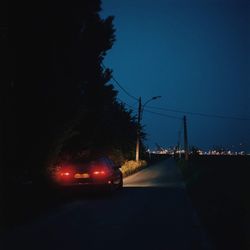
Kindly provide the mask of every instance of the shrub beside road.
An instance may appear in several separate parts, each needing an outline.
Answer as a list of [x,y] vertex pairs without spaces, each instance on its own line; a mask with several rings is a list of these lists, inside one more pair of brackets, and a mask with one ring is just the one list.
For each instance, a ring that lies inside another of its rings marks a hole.
[[122,165],[121,170],[123,174],[124,177],[126,177],[137,172],[142,169],[146,167],[147,166],[147,162],[145,160],[141,160],[138,162],[131,160],[129,161],[127,161]]

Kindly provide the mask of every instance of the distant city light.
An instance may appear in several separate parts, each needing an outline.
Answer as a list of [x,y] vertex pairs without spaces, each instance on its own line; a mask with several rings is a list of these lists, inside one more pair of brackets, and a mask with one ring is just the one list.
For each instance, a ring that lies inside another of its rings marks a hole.
[[[195,151],[195,154],[202,155],[229,155],[233,156],[238,155],[250,155],[250,154],[245,152],[246,151],[236,151],[220,149],[221,150],[212,150],[204,151],[200,149],[197,149],[197,151]],[[160,150],[153,150],[147,149],[147,153],[152,154],[164,154],[169,155],[182,154],[186,153],[184,149],[176,149],[176,147],[172,147],[172,148],[165,149],[163,148]],[[194,154],[194,152],[190,149],[189,155],[190,153],[190,155]]]

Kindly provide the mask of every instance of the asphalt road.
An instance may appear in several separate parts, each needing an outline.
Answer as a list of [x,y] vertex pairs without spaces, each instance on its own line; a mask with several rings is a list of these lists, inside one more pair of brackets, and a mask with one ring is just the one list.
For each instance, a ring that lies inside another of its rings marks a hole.
[[182,179],[173,159],[169,159],[151,166],[124,180],[124,189],[112,195],[97,195],[92,196],[83,194],[78,196],[74,199],[30,223],[17,227],[6,233],[2,239],[3,250],[8,249],[51,249],[55,250],[74,249],[131,249],[170,250],[195,250],[212,249],[204,231],[200,224],[188,198],[186,192]]

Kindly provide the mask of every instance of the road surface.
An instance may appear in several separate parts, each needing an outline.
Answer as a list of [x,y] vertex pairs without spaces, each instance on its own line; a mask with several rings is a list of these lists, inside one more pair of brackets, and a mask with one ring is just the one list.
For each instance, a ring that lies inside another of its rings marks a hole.
[[187,196],[185,188],[179,172],[173,159],[169,159],[151,166],[131,176],[124,179],[124,189],[112,195],[104,196],[86,196],[78,197],[74,200],[55,209],[50,214],[44,215],[31,223],[15,228],[4,235],[3,243],[4,249],[51,249],[55,250],[74,249],[88,250],[97,249],[133,249],[168,250],[200,250],[211,249],[209,243]]

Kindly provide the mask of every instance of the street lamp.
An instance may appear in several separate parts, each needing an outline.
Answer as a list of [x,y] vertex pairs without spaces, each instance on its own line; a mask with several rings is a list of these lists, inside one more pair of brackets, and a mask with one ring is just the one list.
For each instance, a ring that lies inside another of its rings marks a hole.
[[159,98],[161,98],[161,96],[155,96],[153,97],[148,100],[142,105],[141,102],[141,97],[139,97],[138,114],[137,131],[136,149],[136,160],[138,163],[140,156],[139,158],[140,146],[140,125],[142,117],[143,111],[146,105],[150,102]]

